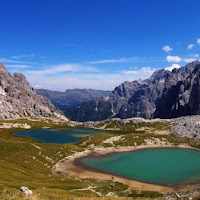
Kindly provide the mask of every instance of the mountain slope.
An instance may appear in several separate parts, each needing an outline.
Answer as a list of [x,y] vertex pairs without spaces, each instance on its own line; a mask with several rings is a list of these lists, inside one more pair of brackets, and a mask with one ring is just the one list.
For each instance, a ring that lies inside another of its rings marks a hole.
[[45,97],[36,94],[34,89],[30,87],[30,86],[24,75],[17,73],[16,73],[12,76],[5,68],[1,62],[0,65],[0,119],[17,118],[28,116],[52,116],[66,120],[68,120],[67,119],[60,110],[59,110]]
[[[175,69],[171,72],[163,69],[157,71],[148,79],[129,82],[125,82],[117,87],[113,90],[109,97],[105,98],[98,98],[94,100],[89,102],[85,102],[80,105],[73,108],[64,110],[64,112],[71,120],[82,121],[96,121],[110,118],[115,117],[122,118],[141,117],[149,119],[155,117],[159,117],[160,115],[155,114],[157,109],[159,109],[157,105],[160,99],[166,91],[175,89],[174,86],[180,81],[184,81],[191,73],[198,64],[200,64],[199,61],[195,61],[184,66],[179,69]],[[173,95],[169,100],[170,101],[166,100],[165,104],[167,104],[175,98]],[[161,108],[166,105],[162,105]]]
[[[154,117],[165,118],[171,118],[183,116],[187,115],[191,115],[200,114],[200,64],[199,64],[195,66],[193,70],[191,68],[189,74],[187,78],[183,80],[178,80],[177,82],[177,75],[179,74],[177,70],[173,70],[173,72],[167,77],[164,91],[162,95],[158,100],[157,102],[156,111],[154,115]],[[172,84],[168,82],[175,82],[175,84]]]
[[64,92],[52,91],[44,89],[36,89],[36,93],[40,95],[46,96],[52,103],[60,109],[64,109],[76,106],[85,101],[93,100],[94,99],[98,97],[105,96],[109,96],[111,92],[110,91],[106,91],[90,89],[71,89],[67,90]]

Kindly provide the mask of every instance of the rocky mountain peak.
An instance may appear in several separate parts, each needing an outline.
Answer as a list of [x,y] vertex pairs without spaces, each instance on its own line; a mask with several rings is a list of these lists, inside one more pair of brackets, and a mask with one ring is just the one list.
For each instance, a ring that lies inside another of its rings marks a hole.
[[47,98],[36,94],[33,88],[31,88],[28,82],[23,74],[17,73],[16,73],[12,76],[5,68],[1,62],[0,73],[0,119],[15,118],[25,117],[30,116],[41,116],[56,117],[61,119],[68,120],[67,119],[60,110],[55,107]]
[[4,69],[5,71],[5,68],[3,64],[2,64],[0,60],[0,69]]
[[116,87],[107,99],[100,98],[93,101],[83,103],[79,106],[65,112],[70,119],[80,121],[101,120],[114,117],[123,118],[139,117],[148,118],[158,117],[161,118],[168,118],[199,113],[200,113],[200,61],[194,61],[178,69],[174,69],[170,71],[163,69],[155,71],[149,79],[135,81],[129,82],[127,81]]

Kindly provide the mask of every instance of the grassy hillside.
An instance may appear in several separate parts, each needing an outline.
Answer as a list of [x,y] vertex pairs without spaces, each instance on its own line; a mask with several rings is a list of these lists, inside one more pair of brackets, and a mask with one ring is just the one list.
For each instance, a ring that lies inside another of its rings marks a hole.
[[[11,199],[16,200],[20,199],[47,200],[67,199],[74,200],[81,199],[86,200],[94,200],[98,199],[105,200],[117,199],[113,197],[106,197],[106,195],[112,195],[120,197],[143,198],[154,198],[162,195],[158,193],[145,191],[141,193],[137,191],[128,192],[128,187],[120,183],[116,183],[114,188],[110,188],[109,186],[112,180],[107,181],[92,179],[79,180],[61,176],[61,175],[52,173],[52,167],[58,162],[63,160],[72,153],[82,151],[87,148],[92,144],[95,146],[127,146],[145,143],[145,140],[158,138],[161,140],[166,140],[174,144],[189,143],[194,146],[200,147],[199,140],[193,141],[195,140],[184,138],[176,138],[175,136],[167,135],[157,135],[150,133],[144,133],[136,130],[125,135],[120,135],[109,133],[98,135],[89,136],[81,141],[76,145],[68,144],[63,145],[53,144],[43,144],[28,138],[19,137],[12,134],[14,132],[24,130],[21,128],[12,128],[14,127],[8,129],[0,128],[0,199]],[[0,126],[7,124],[18,124],[24,125],[25,123],[35,129],[39,129],[45,127],[53,128],[60,127],[66,127],[68,124],[55,122],[51,120],[23,119],[17,120],[8,120],[0,121]],[[20,186],[25,186],[33,191],[33,196],[29,197],[23,195],[19,190]],[[117,136],[123,137],[123,140],[114,141],[112,144],[102,142],[108,139]]]
[[[76,145],[68,144],[64,145],[50,144],[44,144],[30,139],[12,135],[12,133],[24,129],[18,128],[14,128],[6,129],[0,128],[0,178],[0,199],[29,199],[19,192],[20,186],[25,186],[32,190],[34,195],[30,199],[69,199],[71,200],[84,197],[84,199],[94,199],[99,196],[99,194],[104,196],[111,192],[118,196],[125,197],[129,195],[124,192],[128,187],[120,183],[116,183],[115,188],[109,188],[110,181],[88,180],[77,180],[57,175],[52,174],[51,168],[58,162],[62,160],[67,156],[75,152],[81,151],[84,149]],[[33,129],[36,129],[44,127],[62,127],[67,125],[65,124],[58,124],[48,121],[32,121],[25,119],[21,119],[19,120],[8,120],[0,121],[0,126],[4,123],[14,123],[31,125]],[[109,197],[104,199],[114,199]],[[139,194],[135,194],[136,197]]]

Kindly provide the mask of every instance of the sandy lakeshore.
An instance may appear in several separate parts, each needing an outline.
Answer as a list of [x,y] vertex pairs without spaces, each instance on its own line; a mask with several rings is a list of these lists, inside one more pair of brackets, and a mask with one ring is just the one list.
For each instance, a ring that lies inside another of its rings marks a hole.
[[[90,156],[91,154],[99,156],[103,156],[107,154],[115,153],[120,152],[125,152],[138,150],[148,148],[183,148],[194,149],[192,147],[184,145],[175,146],[173,145],[142,145],[140,146],[133,147],[107,148],[97,148],[93,150],[86,150],[82,152],[72,154],[71,156],[67,157],[65,161],[61,163],[61,162],[56,164],[53,169],[54,172],[58,172],[65,176],[82,179],[90,178],[94,179],[107,180],[112,180],[112,175],[108,173],[105,173],[96,171],[92,171],[78,164],[80,162],[76,162],[79,160],[83,157]],[[128,185],[130,190],[145,191],[143,190],[149,191],[166,192],[164,193],[169,192],[200,187],[200,183],[184,185],[180,185],[171,187],[166,185],[160,185],[148,183],[143,182],[114,175],[114,181],[116,182],[120,182],[126,185]]]

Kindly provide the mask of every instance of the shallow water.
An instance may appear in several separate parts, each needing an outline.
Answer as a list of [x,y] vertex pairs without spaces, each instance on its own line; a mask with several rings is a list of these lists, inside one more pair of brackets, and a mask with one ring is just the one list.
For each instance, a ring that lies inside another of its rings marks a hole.
[[15,134],[13,135],[26,137],[34,139],[43,143],[50,143],[63,144],[70,143],[74,144],[81,140],[82,139],[90,135],[99,134],[107,132],[123,133],[124,132],[116,131],[109,131],[92,129],[88,128],[78,127],[68,127],[67,126],[66,131],[63,131],[64,128],[59,129],[47,129],[33,130],[29,130],[17,132],[13,133]]
[[138,180],[151,183],[160,184],[173,185],[186,183],[190,183],[200,181],[200,152],[192,150],[187,149],[173,148],[156,148],[154,149],[146,149],[130,152],[119,153],[111,154],[105,157],[88,158],[84,158],[81,163],[94,169],[118,175],[132,179]]

